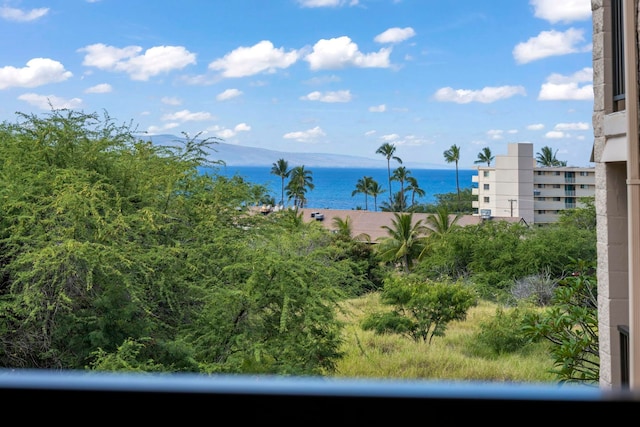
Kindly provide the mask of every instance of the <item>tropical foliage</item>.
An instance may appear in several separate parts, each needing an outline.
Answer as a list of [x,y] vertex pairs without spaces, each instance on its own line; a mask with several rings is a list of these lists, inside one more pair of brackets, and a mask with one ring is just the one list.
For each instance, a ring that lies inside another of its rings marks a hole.
[[[424,220],[414,218],[417,207],[404,196],[420,189],[403,166],[393,172],[401,190],[390,195],[389,208],[397,209],[384,237],[374,242],[366,235],[353,236],[351,219],[334,220],[331,232],[315,221],[306,222],[298,208],[305,207],[307,191],[314,189],[311,171],[302,166],[290,168],[283,158],[273,164],[272,173],[281,178],[281,204],[286,194],[294,207],[258,216],[252,208],[269,199],[266,188],[249,183],[241,177],[219,175],[215,138],[186,137],[168,146],[157,146],[141,137],[130,125],[116,125],[110,117],[58,109],[43,117],[18,113],[18,122],[0,124],[0,365],[9,368],[83,369],[155,372],[242,373],[294,375],[331,375],[342,356],[343,325],[338,316],[341,300],[378,291],[389,308],[363,326],[380,333],[398,333],[426,343],[443,335],[449,322],[462,319],[479,298],[512,307],[524,300],[521,284],[533,277],[546,277],[555,297],[537,299],[543,310],[512,337],[494,334],[484,339],[517,348],[526,329],[532,338],[552,341],[560,379],[591,380],[597,375],[597,323],[595,319],[595,280],[591,270],[575,267],[596,263],[594,200],[585,200],[563,216],[558,224],[537,228],[493,220],[461,227],[456,195],[445,195]],[[355,189],[375,198],[381,191],[365,176]],[[500,325],[520,322],[521,317],[497,318]],[[380,147],[389,161],[394,158],[394,146]]]

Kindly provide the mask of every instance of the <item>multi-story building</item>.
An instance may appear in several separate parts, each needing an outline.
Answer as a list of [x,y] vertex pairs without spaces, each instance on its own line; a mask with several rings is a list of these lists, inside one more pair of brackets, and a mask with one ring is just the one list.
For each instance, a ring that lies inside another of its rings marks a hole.
[[639,56],[638,37],[638,18],[639,0],[592,0],[593,38],[593,70],[594,110],[593,115],[594,143],[592,155],[596,171],[596,200],[598,256],[597,276],[598,284],[598,323],[600,371],[600,386],[606,388],[630,388],[635,391],[640,390],[640,160],[638,60]]
[[478,166],[478,174],[473,176],[472,194],[479,198],[473,202],[474,215],[479,215],[485,218],[502,217],[518,217],[530,225],[542,225],[557,222],[561,211],[584,206],[581,199],[585,197],[593,197],[595,193],[595,168],[561,166],[557,167],[536,167],[533,151],[533,143],[510,143],[507,154],[495,156],[494,166]]

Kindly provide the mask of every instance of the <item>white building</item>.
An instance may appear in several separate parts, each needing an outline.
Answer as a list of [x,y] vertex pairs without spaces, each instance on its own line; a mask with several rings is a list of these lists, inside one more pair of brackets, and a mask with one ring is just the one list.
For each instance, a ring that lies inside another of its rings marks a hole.
[[487,218],[502,217],[519,217],[530,225],[543,225],[556,222],[562,210],[585,206],[580,200],[584,197],[593,197],[595,193],[595,168],[563,166],[559,167],[536,167],[532,143],[510,143],[507,154],[495,156],[494,166],[478,166],[478,174],[472,177],[474,185],[471,193],[479,198],[473,204],[474,214]]

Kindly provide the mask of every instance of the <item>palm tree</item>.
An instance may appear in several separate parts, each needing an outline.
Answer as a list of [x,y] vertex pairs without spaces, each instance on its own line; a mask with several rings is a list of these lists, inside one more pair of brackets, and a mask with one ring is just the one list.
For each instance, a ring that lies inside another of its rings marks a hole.
[[288,198],[289,200],[293,199],[295,207],[303,208],[306,204],[306,195],[307,189],[313,190],[314,186],[313,182],[312,173],[310,170],[305,169],[304,165],[300,166],[297,166],[291,169],[290,174],[290,179],[286,187]]
[[337,217],[333,217],[332,223],[334,230],[338,237],[345,240],[358,240],[365,241],[369,243],[371,242],[371,238],[367,233],[362,233],[354,237],[352,236],[353,228],[353,223],[352,219],[348,215],[344,219]]
[[545,145],[538,154],[537,152],[536,159],[539,165],[544,167],[561,166],[566,166],[566,161],[561,161],[556,158],[557,150],[554,154],[551,147]]
[[429,228],[429,240],[418,257],[418,259],[422,259],[424,257],[431,251],[437,250],[436,243],[453,230],[459,227],[458,222],[463,215],[460,212],[452,216],[446,206],[441,206],[436,209],[436,212],[428,215],[425,221],[426,226]]
[[402,164],[401,158],[394,156],[396,149],[395,145],[388,143],[384,143],[376,150],[376,154],[380,154],[384,155],[387,160],[388,173],[389,197],[389,205],[393,204],[392,197],[393,199],[393,194],[391,186],[391,177],[390,160],[393,159],[397,161]]
[[428,215],[425,222],[427,226],[431,229],[432,233],[438,236],[442,236],[448,233],[455,228],[462,215],[459,213],[451,217],[450,213],[446,207],[438,207],[435,213]]
[[370,182],[369,188],[368,190],[370,195],[373,196],[374,200],[374,211],[377,211],[377,197],[381,194],[383,194],[386,190],[381,187],[378,182],[372,179]]
[[369,176],[365,176],[358,180],[356,184],[355,190],[352,191],[352,197],[358,194],[365,194],[365,210],[368,210],[368,197],[370,190],[371,183],[373,180],[373,178]]
[[401,203],[400,206],[400,210],[401,212],[405,211],[406,207],[406,202],[404,193],[405,191],[404,184],[407,179],[411,173],[411,171],[406,169],[403,165],[394,170],[391,180],[400,182],[400,191],[399,191]]
[[475,164],[479,164],[486,163],[488,167],[494,159],[494,156],[493,156],[489,147],[484,147],[481,152],[478,153],[478,156],[476,161],[474,161]]
[[284,206],[284,198],[285,182],[285,178],[289,177],[290,171],[287,161],[281,158],[276,162],[272,164],[272,168],[270,173],[280,177],[281,179],[281,198],[280,205]]
[[458,165],[460,158],[460,148],[454,144],[447,150],[443,153],[446,162],[449,163],[455,162],[456,172],[456,183],[458,203],[458,210],[460,206],[460,192],[458,170]]
[[422,252],[426,244],[426,236],[429,231],[421,219],[413,223],[413,213],[394,213],[394,219],[392,219],[392,226],[381,226],[387,231],[388,237],[382,237],[377,240],[380,242],[378,249],[382,260],[389,261],[400,261],[406,274],[409,273],[414,262]]
[[411,206],[415,206],[415,198],[416,194],[419,197],[423,197],[427,194],[426,193],[423,189],[420,188],[417,180],[415,177],[409,176],[407,179],[408,187],[407,185],[406,191],[411,191]]

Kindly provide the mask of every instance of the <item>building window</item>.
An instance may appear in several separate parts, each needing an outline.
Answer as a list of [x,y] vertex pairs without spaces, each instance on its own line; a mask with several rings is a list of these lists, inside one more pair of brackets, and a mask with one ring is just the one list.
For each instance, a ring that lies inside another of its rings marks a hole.
[[485,183],[483,186],[484,191],[485,190],[489,190],[490,189],[490,185]]
[[547,213],[546,212],[545,210],[538,210],[537,213],[542,215],[543,214]]
[[542,171],[538,170],[537,173],[538,176],[540,176],[544,175],[544,171]]
[[612,84],[614,111],[620,111],[625,110],[625,83],[624,60],[624,27],[623,4],[623,0],[611,0],[611,36],[612,44],[611,48],[612,68]]
[[560,176],[560,171],[554,171],[554,176]]
[[565,172],[565,182],[575,182],[575,172]]
[[537,188],[545,188],[545,184],[537,184]]
[[544,197],[538,197],[537,196],[536,201],[540,201],[542,202],[546,200],[546,198]]
[[560,184],[553,184],[553,188],[555,189],[559,189],[561,188]]
[[580,171],[580,176],[589,176],[589,172],[584,171]]
[[561,200],[561,198],[559,197],[553,197],[553,201],[556,202],[560,202]]
[[575,198],[571,197],[567,197],[566,199],[565,197],[565,208],[569,209],[577,207],[576,206],[576,202]]
[[484,203],[488,203],[490,202],[490,198],[488,197],[484,197]]
[[589,189],[589,185],[585,184],[581,184],[580,187],[580,189]]
[[485,171],[487,170],[483,171],[483,177],[489,177],[489,171]]

